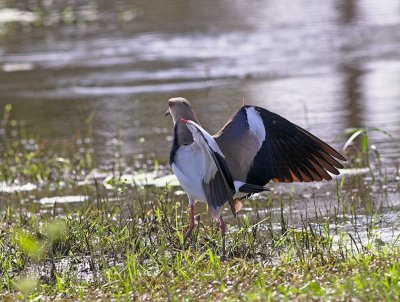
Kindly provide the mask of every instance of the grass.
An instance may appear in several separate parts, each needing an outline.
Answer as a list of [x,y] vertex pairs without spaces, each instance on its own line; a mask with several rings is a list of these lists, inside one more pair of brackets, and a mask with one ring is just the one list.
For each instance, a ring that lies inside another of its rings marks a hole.
[[[320,189],[308,186],[278,187],[262,199],[250,201],[244,204],[252,209],[241,214],[238,219],[228,219],[227,248],[228,258],[222,261],[219,255],[221,239],[217,224],[212,223],[206,209],[198,206],[196,226],[189,241],[185,244],[182,240],[189,222],[186,197],[175,195],[172,187],[158,188],[128,186],[122,182],[115,182],[115,189],[107,189],[100,183],[81,182],[96,166],[90,141],[82,135],[72,138],[69,145],[50,146],[24,132],[20,124],[9,120],[10,108],[6,108],[2,123],[3,155],[0,161],[1,179],[8,186],[30,182],[36,186],[35,190],[1,193],[0,232],[0,299],[5,301],[24,300],[130,300],[158,301],[205,300],[279,301],[283,300],[318,301],[395,301],[400,299],[400,251],[398,243],[400,217],[396,205],[391,205],[399,191],[399,164],[389,171],[380,163],[381,155],[375,151],[368,154],[368,137],[362,139],[362,144],[350,158],[350,166],[355,167],[369,166],[368,173],[351,175],[325,185]],[[87,197],[83,203],[42,205],[35,202],[39,199],[48,196],[62,196],[72,194]],[[109,173],[118,177],[127,165],[121,157],[110,158]],[[300,208],[300,215],[295,215],[304,201],[308,209]]]
[[199,223],[196,232],[188,244],[183,244],[182,239],[188,221],[185,214],[181,224],[182,205],[170,201],[168,191],[159,194],[148,210],[134,214],[118,205],[101,201],[93,203],[89,202],[77,209],[69,211],[57,218],[52,213],[34,214],[10,209],[2,218],[0,254],[2,299],[7,300],[46,297],[50,299],[87,299],[188,300],[275,300],[288,299],[347,300],[351,298],[362,300],[395,300],[399,299],[400,263],[400,251],[397,245],[385,244],[379,245],[372,240],[366,243],[359,241],[348,232],[330,233],[328,224],[306,222],[299,228],[289,227],[284,234],[275,233],[272,239],[267,232],[257,229],[246,217],[239,220],[240,227],[228,234],[228,259],[222,262],[219,257],[220,243],[218,228]]

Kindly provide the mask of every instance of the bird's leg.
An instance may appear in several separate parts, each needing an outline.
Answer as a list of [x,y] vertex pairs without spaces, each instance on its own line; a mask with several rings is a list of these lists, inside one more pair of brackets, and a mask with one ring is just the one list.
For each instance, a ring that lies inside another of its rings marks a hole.
[[186,233],[184,238],[184,242],[186,242],[186,241],[190,235],[195,225],[194,218],[194,205],[192,204],[190,204],[190,220],[189,227]]
[[219,224],[221,232],[222,240],[222,257],[225,257],[225,227],[225,223],[221,215],[219,218]]

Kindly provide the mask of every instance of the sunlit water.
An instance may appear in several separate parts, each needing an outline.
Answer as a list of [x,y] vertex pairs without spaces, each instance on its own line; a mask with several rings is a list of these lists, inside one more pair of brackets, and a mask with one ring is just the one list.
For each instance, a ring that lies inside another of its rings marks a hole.
[[[339,136],[347,129],[354,127],[378,127],[400,138],[400,2],[395,0],[381,1],[377,0],[283,1],[134,1],[69,1],[70,5],[44,1],[37,7],[24,1],[0,1],[0,109],[9,103],[13,105],[12,118],[26,123],[26,128],[34,134],[55,142],[72,136],[78,130],[86,130],[86,119],[94,113],[94,149],[99,163],[113,152],[117,134],[122,138],[124,156],[148,156],[166,161],[171,143],[172,127],[170,119],[162,116],[166,109],[166,102],[170,97],[183,96],[191,100],[203,125],[211,132],[216,132],[234,111],[240,107],[243,97],[250,104],[258,105],[280,114],[314,133],[341,150],[347,138]],[[400,145],[381,132],[372,132],[369,141],[379,149],[384,166],[390,170],[398,160]],[[154,178],[149,173],[134,180],[159,185],[160,177]],[[40,199],[41,203],[63,202],[61,197],[57,199]],[[309,192],[299,200],[297,207],[304,205],[302,201],[310,198]],[[66,202],[74,202],[86,197],[77,195]],[[333,192],[336,184],[323,190]],[[398,195],[392,194],[392,199],[398,200]],[[168,177],[160,181],[174,181]]]
[[[379,0],[343,1],[213,1],[189,2],[140,1],[133,4],[129,1],[82,3],[78,1],[68,5],[42,3],[43,17],[41,27],[28,22],[26,12],[36,9],[22,1],[12,5],[5,1],[3,5],[24,12],[21,23],[1,22],[0,67],[0,108],[9,102],[14,105],[13,118],[25,120],[29,128],[43,137],[60,138],[69,136],[79,129],[84,129],[86,117],[94,110],[95,144],[98,154],[106,155],[118,128],[124,142],[124,150],[127,154],[154,153],[156,158],[167,158],[172,130],[170,120],[162,115],[166,108],[166,100],[173,96],[184,96],[191,100],[206,128],[215,132],[240,105],[243,97],[251,104],[260,105],[278,113],[309,129],[340,148],[344,141],[335,138],[347,128],[359,126],[380,127],[395,135],[400,133],[400,2],[387,0],[383,6]],[[397,152],[388,147],[388,156],[396,156]]]

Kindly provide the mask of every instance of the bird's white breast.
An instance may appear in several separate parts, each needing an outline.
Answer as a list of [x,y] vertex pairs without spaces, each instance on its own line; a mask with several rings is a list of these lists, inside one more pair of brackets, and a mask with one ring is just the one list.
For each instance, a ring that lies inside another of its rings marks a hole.
[[172,169],[182,187],[188,195],[197,200],[205,202],[206,198],[203,188],[203,182],[209,182],[214,176],[217,171],[217,167],[210,157],[211,156],[205,149],[201,147],[195,142],[190,145],[186,145],[180,146],[176,153],[172,167]]

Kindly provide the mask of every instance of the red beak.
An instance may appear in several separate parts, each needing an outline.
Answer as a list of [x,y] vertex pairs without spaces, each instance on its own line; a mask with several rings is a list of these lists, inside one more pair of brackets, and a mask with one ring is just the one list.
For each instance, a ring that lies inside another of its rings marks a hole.
[[182,122],[187,123],[188,121],[189,120],[183,119],[185,118],[181,118]]

